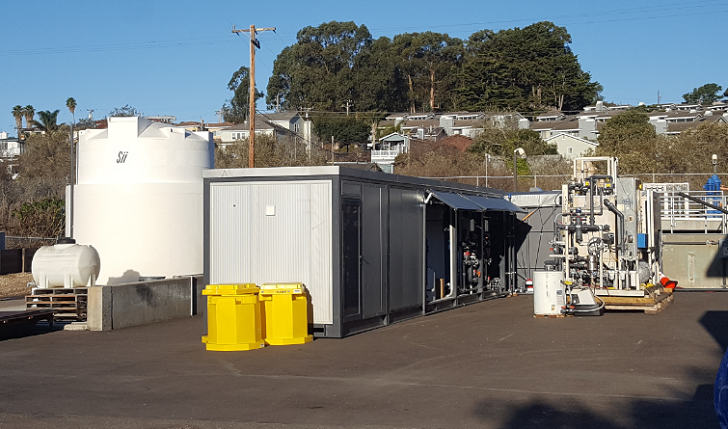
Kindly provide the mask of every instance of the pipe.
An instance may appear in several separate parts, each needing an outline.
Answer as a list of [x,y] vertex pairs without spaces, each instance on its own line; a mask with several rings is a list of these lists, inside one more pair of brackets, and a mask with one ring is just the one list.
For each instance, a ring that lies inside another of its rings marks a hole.
[[604,180],[609,179],[611,182],[611,176],[605,175],[592,175],[586,180],[589,180],[589,194],[590,194],[589,198],[590,220],[590,225],[595,225],[594,200],[594,194],[596,190],[596,181],[604,179]]
[[[618,234],[615,234],[615,240],[619,239],[619,242],[615,244],[620,251],[624,249],[625,236],[624,238],[625,229],[624,218],[624,214],[613,204],[609,200],[605,200],[604,204],[607,208],[609,210],[614,213],[619,220],[619,224],[618,225],[619,229]],[[616,256],[619,257],[619,255]]]
[[707,202],[686,194],[682,192],[677,192],[676,194],[682,197],[705,206],[719,211],[725,214],[728,214],[728,210],[724,208]]
[[605,200],[604,203],[608,210],[614,213],[619,220],[617,224],[618,231],[615,232],[615,254],[617,262],[617,275],[615,279],[618,285],[622,286],[620,259],[620,254],[623,253],[623,248],[625,239],[623,235],[625,231],[624,218],[624,214],[613,204],[609,200]]

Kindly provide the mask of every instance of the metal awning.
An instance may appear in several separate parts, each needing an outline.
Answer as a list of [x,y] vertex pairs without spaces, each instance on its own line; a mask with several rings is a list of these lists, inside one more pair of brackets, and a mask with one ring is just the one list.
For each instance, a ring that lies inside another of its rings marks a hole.
[[482,211],[483,209],[477,204],[470,200],[465,198],[458,194],[440,191],[430,191],[431,196],[436,198],[443,203],[449,206],[455,210],[459,210]]
[[512,203],[504,199],[500,198],[491,198],[480,196],[467,195],[464,197],[473,202],[479,206],[482,210],[501,211],[506,211],[515,213],[518,212],[524,212],[526,211]]

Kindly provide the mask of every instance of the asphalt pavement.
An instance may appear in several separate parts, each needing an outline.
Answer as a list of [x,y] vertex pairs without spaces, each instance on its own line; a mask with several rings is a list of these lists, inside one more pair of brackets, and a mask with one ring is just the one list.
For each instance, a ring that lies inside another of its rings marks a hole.
[[489,301],[412,320],[343,339],[319,339],[306,345],[269,347],[247,352],[207,352],[199,337],[206,332],[204,319],[195,317],[108,332],[38,331],[37,335],[0,341],[0,428],[252,428],[256,429],[329,428],[495,428],[499,429],[550,428],[719,428],[712,405],[712,387],[721,357],[728,346],[728,293],[684,292],[664,311],[656,315],[631,312],[610,312],[601,317],[532,318],[532,296],[520,296]]

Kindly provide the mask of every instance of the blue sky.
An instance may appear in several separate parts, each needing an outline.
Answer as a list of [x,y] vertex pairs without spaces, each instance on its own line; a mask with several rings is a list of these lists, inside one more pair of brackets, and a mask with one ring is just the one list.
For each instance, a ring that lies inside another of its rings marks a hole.
[[71,118],[64,101],[70,96],[78,100],[77,117],[84,116],[93,108],[95,118],[103,118],[111,109],[129,104],[147,115],[174,115],[180,120],[216,121],[215,111],[232,95],[225,86],[236,68],[249,64],[248,38],[231,34],[232,25],[246,29],[251,23],[259,27],[277,27],[277,33],[261,33],[256,76],[259,89],[265,89],[277,54],[285,47],[294,43],[297,30],[334,20],[365,24],[375,38],[408,32],[435,31],[462,38],[484,28],[495,30],[526,26],[544,19],[566,27],[573,39],[572,50],[578,55],[582,67],[604,86],[605,100],[620,103],[656,103],[658,90],[664,102],[682,102],[682,94],[711,81],[728,87],[728,61],[725,50],[725,26],[728,16],[728,0],[664,0],[594,2],[521,0],[517,2],[471,1],[314,1],[151,0],[99,1],[84,0],[20,2],[3,0],[0,5],[0,61],[0,130],[14,134],[14,120],[10,112],[15,105],[33,105],[37,111],[61,109],[59,122],[69,122]]

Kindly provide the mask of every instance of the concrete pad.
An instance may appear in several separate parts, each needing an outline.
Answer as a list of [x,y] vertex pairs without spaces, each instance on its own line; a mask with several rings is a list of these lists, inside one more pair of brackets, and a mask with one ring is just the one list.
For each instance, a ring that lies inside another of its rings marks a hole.
[[69,331],[88,331],[89,327],[87,323],[85,322],[73,322],[64,325],[62,330]]
[[13,298],[0,300],[0,311],[22,311],[26,310],[25,297],[15,297]]
[[712,385],[721,358],[728,344],[728,293],[677,293],[674,303],[660,314],[608,313],[602,317],[550,319],[532,318],[532,295],[495,300],[416,319],[344,339],[320,339],[304,345],[271,347],[247,352],[206,352],[199,336],[205,333],[204,318],[194,317],[106,332],[60,332],[0,342],[0,385],[5,393],[0,400],[0,427],[95,428],[99,427],[142,428],[415,428],[718,428],[712,405]]

